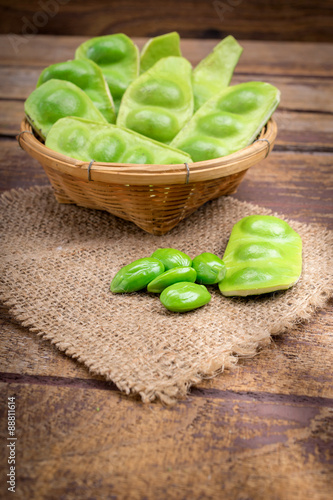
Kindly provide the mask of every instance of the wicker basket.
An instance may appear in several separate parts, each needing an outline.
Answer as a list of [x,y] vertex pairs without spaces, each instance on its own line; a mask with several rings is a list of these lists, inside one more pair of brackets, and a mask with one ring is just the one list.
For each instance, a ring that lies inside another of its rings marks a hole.
[[38,160],[43,167],[54,189],[55,197],[59,203],[70,203],[93,209],[105,210],[121,218],[131,221],[144,230],[155,235],[163,235],[206,202],[220,196],[235,193],[247,169],[265,158],[273,148],[277,132],[276,122],[271,118],[256,141],[252,145],[225,157],[190,164],[170,165],[148,165],[84,162],[67,157],[51,150],[36,138],[29,123],[24,119],[21,124],[21,132],[17,137],[20,145],[29,155]]

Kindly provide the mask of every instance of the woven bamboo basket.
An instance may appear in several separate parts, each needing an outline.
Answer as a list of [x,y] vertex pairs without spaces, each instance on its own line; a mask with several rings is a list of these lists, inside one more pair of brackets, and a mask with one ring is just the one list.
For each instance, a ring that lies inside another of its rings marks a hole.
[[149,165],[84,162],[67,157],[49,149],[35,136],[27,119],[22,120],[20,133],[17,137],[19,144],[29,155],[38,160],[44,169],[53,187],[55,196],[59,203],[69,203],[93,209],[104,210],[123,219],[131,221],[144,230],[152,234],[161,235],[167,232],[205,203],[220,196],[235,193],[247,170],[252,166],[267,157],[273,147],[277,133],[277,123],[271,118],[257,139],[249,146],[228,156],[190,164],[166,165]]

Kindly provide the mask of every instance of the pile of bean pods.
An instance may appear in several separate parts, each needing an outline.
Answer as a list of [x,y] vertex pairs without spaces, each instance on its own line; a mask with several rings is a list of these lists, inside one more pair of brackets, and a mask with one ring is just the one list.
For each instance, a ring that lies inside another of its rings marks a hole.
[[225,263],[216,255],[206,252],[199,255],[192,260],[188,255],[176,249],[170,248],[159,248],[149,257],[139,259],[123,267],[116,275],[111,283],[110,288],[113,293],[127,293],[141,290],[147,287],[147,291],[153,293],[160,293],[160,300],[167,309],[174,312],[186,312],[204,305],[210,301],[211,296],[204,284],[217,284],[224,278],[226,271]]
[[218,285],[223,296],[240,296],[255,295],[288,289],[298,281],[302,270],[302,242],[300,236],[284,221],[274,216],[251,215],[240,220],[234,226],[222,259],[213,253],[205,252],[192,259],[186,254],[174,248],[159,248],[149,257],[136,260],[120,269],[111,282],[110,289],[112,293],[126,293],[135,292],[146,288],[149,293],[160,293],[160,300],[167,309],[174,312],[187,312],[207,304],[212,297],[205,285]]
[[129,37],[121,33],[92,38],[81,44],[73,54],[73,59],[51,65],[41,72],[35,89],[25,101],[25,113],[32,127],[48,148],[77,160],[137,164],[180,164],[212,159],[230,154],[251,144],[279,104],[280,94],[278,89],[272,85],[261,81],[253,81],[230,86],[232,75],[243,50],[233,36],[228,36],[218,43],[208,55],[195,67],[182,55],[178,33],[172,32],[150,39],[140,51]]

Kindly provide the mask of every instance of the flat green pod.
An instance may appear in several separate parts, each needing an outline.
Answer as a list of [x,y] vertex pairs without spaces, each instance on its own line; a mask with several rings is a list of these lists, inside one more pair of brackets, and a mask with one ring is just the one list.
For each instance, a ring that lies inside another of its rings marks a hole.
[[300,236],[285,221],[273,216],[252,215],[242,219],[234,225],[223,259],[227,269],[226,277],[219,284],[220,291],[226,296],[243,296],[261,294],[291,288],[298,280],[302,271],[302,242]]
[[48,148],[70,157],[83,161],[89,161],[93,159],[98,162],[124,163],[147,164],[172,164],[191,163],[191,158],[183,152],[169,146],[156,142],[127,129],[110,124],[104,123],[104,124],[77,118],[68,117],[60,120],[53,126],[48,135],[45,143]]
[[138,48],[129,37],[121,33],[92,38],[80,45],[77,49],[75,55],[75,59],[89,59],[95,62],[101,68],[109,87],[115,106],[116,114],[118,111],[123,94],[129,85],[139,74],[139,52]]
[[191,64],[184,58],[171,56],[159,60],[155,65],[132,82],[124,94],[117,119],[117,125],[123,126],[160,142],[169,144],[182,128],[190,119],[193,113],[193,96],[191,80]]
[[243,49],[233,36],[228,36],[216,45],[211,53],[206,57],[200,61],[193,71],[193,81],[194,107],[195,111],[201,107],[205,102],[229,85],[236,65],[243,51]]
[[95,106],[103,115],[109,123],[115,123],[116,119],[113,100],[101,68],[91,60],[71,60],[54,64],[44,69],[41,74],[37,83],[37,87],[40,87],[42,84],[51,79],[65,80],[71,82],[76,85],[84,91],[92,101]]
[[63,80],[52,79],[44,83],[33,91],[26,100],[24,106],[27,119],[38,135],[44,139],[46,138],[52,126],[60,119],[69,116],[80,117],[102,123],[106,123],[106,119],[94,105],[86,93],[73,83]]
[[280,100],[280,91],[272,85],[264,82],[248,82],[226,88],[206,102],[194,115],[190,121],[179,133],[170,144],[187,152],[194,162],[207,160],[225,156],[240,150],[252,143],[267,122],[278,105]]
[[141,51],[140,62],[140,74],[146,71],[150,68],[159,60],[165,57],[172,56],[177,56],[181,57],[180,40],[179,34],[176,32],[172,32],[162,35],[149,39],[143,47]]

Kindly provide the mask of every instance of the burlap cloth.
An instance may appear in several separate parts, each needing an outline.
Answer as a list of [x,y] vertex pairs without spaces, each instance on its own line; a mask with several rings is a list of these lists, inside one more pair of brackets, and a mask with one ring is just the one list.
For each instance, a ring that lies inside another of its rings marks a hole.
[[190,386],[233,365],[239,356],[253,356],[259,347],[269,342],[271,335],[280,333],[312,315],[315,309],[323,306],[333,291],[332,268],[332,233],[318,226],[288,221],[303,239],[303,272],[298,284],[288,291],[254,298],[224,298],[216,287],[209,287],[212,294],[211,302],[204,307],[185,314],[171,313],[162,306],[157,295],[140,292],[115,296],[108,290],[111,279],[121,267],[136,259],[148,256],[158,247],[174,247],[187,253],[192,257],[206,250],[222,256],[233,224],[243,217],[252,214],[271,214],[269,210],[227,197],[208,203],[164,236],[151,236],[132,224],[106,213],[57,203],[50,187],[37,187],[29,190],[9,191],[3,194],[0,201],[2,242],[0,295],[14,317],[31,330],[48,339],[68,355],[83,363],[94,373],[114,382],[120,390],[141,395],[142,401],[151,401],[158,397],[167,404],[185,395]]

